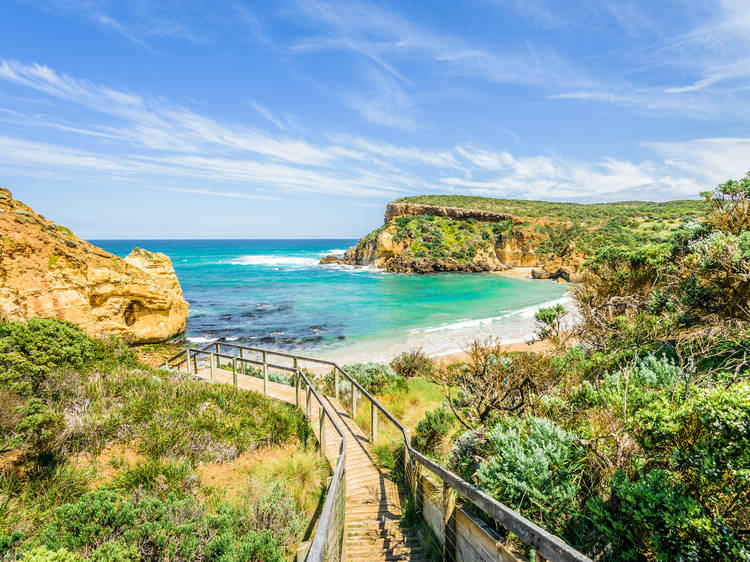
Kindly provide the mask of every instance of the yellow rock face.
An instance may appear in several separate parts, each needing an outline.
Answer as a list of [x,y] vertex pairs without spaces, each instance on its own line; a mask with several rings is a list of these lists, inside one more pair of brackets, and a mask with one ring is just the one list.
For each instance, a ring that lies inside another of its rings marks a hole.
[[0,188],[0,233],[2,237],[0,248],[0,313],[4,320],[26,320],[33,317],[48,317],[71,321],[93,336],[116,335],[131,343],[153,343],[163,341],[184,331],[188,309],[180,285],[168,256],[136,248],[127,258],[122,259],[78,238],[68,230],[46,219],[21,202],[13,200],[9,191]]

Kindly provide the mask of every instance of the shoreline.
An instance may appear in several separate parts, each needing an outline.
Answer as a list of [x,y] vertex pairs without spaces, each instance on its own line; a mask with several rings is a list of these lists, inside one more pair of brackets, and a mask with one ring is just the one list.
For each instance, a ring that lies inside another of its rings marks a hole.
[[492,272],[493,274],[519,279],[533,279],[531,272],[533,268],[531,267],[512,267],[505,270]]
[[[538,340],[528,340],[528,341],[509,343],[501,345],[505,352],[521,352],[525,353],[534,352],[539,353],[550,350],[551,346],[546,342]],[[460,351],[429,355],[438,365],[445,365],[458,362],[465,361],[468,355],[466,351]]]

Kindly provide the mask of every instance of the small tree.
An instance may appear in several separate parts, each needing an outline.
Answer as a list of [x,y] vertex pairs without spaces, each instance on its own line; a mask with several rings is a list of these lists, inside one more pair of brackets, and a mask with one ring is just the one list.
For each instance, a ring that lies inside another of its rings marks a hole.
[[568,312],[562,304],[557,304],[552,307],[541,308],[536,312],[535,317],[537,324],[537,335],[540,340],[548,341],[553,345],[556,350],[562,350],[566,345],[569,337],[565,329],[564,320]]
[[442,367],[437,370],[435,379],[442,387],[447,401],[459,422],[468,429],[484,428],[489,426],[494,414],[522,413],[531,406],[531,393],[539,391],[538,384],[544,376],[548,376],[549,359],[543,356],[531,353],[519,354],[518,358],[507,354],[503,345],[493,338],[482,340],[475,340],[466,351],[467,355],[466,361]]
[[738,235],[743,231],[750,231],[750,171],[740,180],[729,180],[719,185],[712,191],[701,192],[701,195],[708,204],[710,212],[707,222],[711,227]]

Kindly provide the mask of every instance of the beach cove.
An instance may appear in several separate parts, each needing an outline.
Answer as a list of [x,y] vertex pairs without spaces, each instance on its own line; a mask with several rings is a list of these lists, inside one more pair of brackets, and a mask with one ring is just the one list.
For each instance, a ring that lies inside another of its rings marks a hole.
[[512,344],[528,340],[534,333],[534,313],[539,307],[569,302],[566,284],[524,278],[529,273],[522,270],[518,276],[490,273],[448,273],[421,275],[388,273],[373,268],[318,264],[322,255],[341,252],[355,240],[103,240],[95,243],[118,255],[127,254],[135,245],[170,255],[190,307],[185,338],[194,345],[223,341],[297,352],[343,360],[387,360],[405,349],[420,347],[433,356],[458,352],[476,337],[497,337],[504,343]]

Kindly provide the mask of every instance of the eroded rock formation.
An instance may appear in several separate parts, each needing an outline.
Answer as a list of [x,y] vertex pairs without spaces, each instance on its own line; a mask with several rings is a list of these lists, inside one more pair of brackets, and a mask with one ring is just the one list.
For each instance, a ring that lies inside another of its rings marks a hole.
[[514,219],[512,215],[487,211],[454,207],[440,206],[411,203],[392,202],[387,204],[385,215],[385,220],[389,221],[401,216],[414,215],[426,215],[446,217],[455,220],[462,220],[473,219],[485,222],[500,222]]
[[93,336],[116,335],[130,343],[150,343],[163,341],[184,331],[188,309],[180,285],[168,256],[136,248],[127,258],[122,259],[77,237],[73,233],[38,214],[21,202],[13,199],[9,190],[0,189],[0,231],[2,238],[0,249],[0,315],[6,320],[24,320],[34,317],[51,317],[73,322]]
[[[571,246],[556,254],[542,256],[538,249],[549,238],[527,220],[507,214],[472,209],[399,202],[387,204],[384,225],[360,240],[357,245],[349,248],[342,257],[324,256],[320,263],[339,263],[363,266],[373,266],[391,271],[424,273],[446,271],[463,271],[467,272],[498,271],[520,267],[534,268],[533,278],[556,279],[575,281],[584,258]],[[446,245],[438,252],[422,251],[420,255],[414,252],[415,243],[423,248],[447,238],[451,223],[466,231],[472,230],[481,235],[465,240],[463,251],[460,244]],[[397,224],[400,217],[420,216],[439,217],[421,226],[419,233],[404,234]],[[480,229],[474,228],[477,223],[489,225]]]

